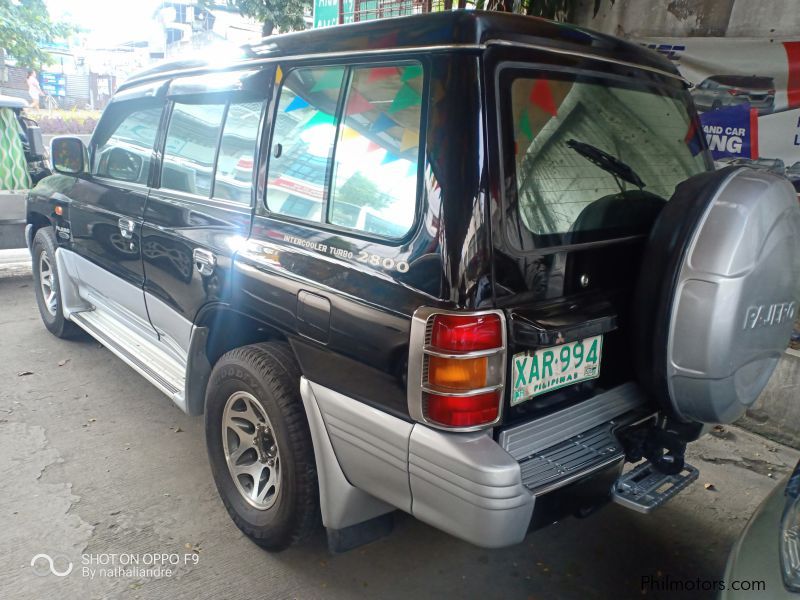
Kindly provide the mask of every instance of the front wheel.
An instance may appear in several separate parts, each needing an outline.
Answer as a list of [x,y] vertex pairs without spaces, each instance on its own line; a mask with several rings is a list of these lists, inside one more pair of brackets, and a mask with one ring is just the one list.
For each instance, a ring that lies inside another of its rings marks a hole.
[[312,535],[320,522],[318,484],[312,441],[299,392],[300,372],[290,348],[284,343],[269,342],[235,349],[222,356],[212,371],[206,397],[205,426],[207,447],[215,483],[228,512],[238,527],[266,550],[279,551]]
[[37,231],[34,237],[31,250],[35,294],[40,315],[48,331],[60,338],[66,338],[73,337],[79,330],[75,324],[71,322],[64,316],[60,288],[59,274],[55,258],[56,242],[52,229],[44,227]]

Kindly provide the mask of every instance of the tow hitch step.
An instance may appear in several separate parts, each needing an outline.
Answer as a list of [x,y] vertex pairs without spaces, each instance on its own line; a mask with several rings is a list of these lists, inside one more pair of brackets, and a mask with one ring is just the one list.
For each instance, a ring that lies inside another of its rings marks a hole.
[[687,487],[698,478],[699,470],[687,463],[677,475],[667,475],[656,470],[650,462],[646,461],[618,478],[612,489],[613,501],[626,507],[641,513],[648,513],[662,505]]

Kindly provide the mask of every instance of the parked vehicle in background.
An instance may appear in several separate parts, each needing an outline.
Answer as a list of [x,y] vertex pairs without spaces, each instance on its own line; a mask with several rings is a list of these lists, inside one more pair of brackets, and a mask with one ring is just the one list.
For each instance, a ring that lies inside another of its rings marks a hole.
[[728,585],[720,595],[720,600],[750,599],[756,597],[771,600],[796,600],[800,598],[800,462],[792,475],[781,482],[754,513],[732,550],[728,560],[724,579],[725,583],[764,581],[764,590],[733,590]]
[[761,76],[725,75],[715,75],[706,79],[692,89],[692,95],[699,111],[713,110],[747,103],[753,108],[757,109],[759,114],[771,113],[774,109],[775,85],[773,78]]
[[798,193],[800,193],[800,161],[794,163],[790,166],[786,168],[785,175],[793,185]]
[[24,100],[15,97],[0,95],[0,249],[17,248],[24,247],[25,197],[27,190],[44,177],[50,174],[45,157],[45,151],[40,130],[36,122],[26,117],[23,112],[27,104]]
[[763,158],[753,159],[737,157],[731,158],[723,158],[716,161],[719,167],[732,166],[745,166],[755,169],[764,170],[782,176],[788,173],[787,172],[784,161],[778,158]]
[[521,542],[528,531],[570,515],[585,516],[612,500],[640,512],[651,512],[695,480],[699,471],[684,461],[685,448],[711,423],[734,421],[754,402],[786,347],[797,307],[794,282],[800,278],[800,208],[789,182],[770,173],[736,167],[714,171],[686,84],[667,58],[634,44],[567,25],[502,13],[452,11],[270,37],[230,64],[172,61],[138,74],[122,85],[102,116],[87,149],[77,137],[52,141],[56,174],[41,181],[28,198],[28,229],[39,312],[48,331],[65,338],[83,328],[192,415],[204,414],[207,449],[216,486],[235,525],[262,546],[277,551],[312,535],[321,515],[333,551],[345,550],[385,534],[397,509],[480,547],[501,547]]

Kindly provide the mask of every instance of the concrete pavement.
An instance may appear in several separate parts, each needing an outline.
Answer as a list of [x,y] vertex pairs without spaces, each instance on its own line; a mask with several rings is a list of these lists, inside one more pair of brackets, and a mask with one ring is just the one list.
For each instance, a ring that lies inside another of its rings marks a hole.
[[[668,576],[672,579],[720,579],[729,548],[762,498],[797,462],[799,453],[734,427],[694,443],[688,460],[702,471],[699,482],[648,517],[613,505],[586,520],[570,519],[529,535],[523,544],[494,552],[475,548],[401,514],[391,537],[341,556],[328,556],[322,532],[310,544],[273,555],[260,550],[234,527],[216,493],[205,454],[202,418],[187,417],[158,391],[91,338],[62,342],[48,333],[39,320],[30,276],[0,278],[0,591],[0,598],[187,598],[549,598],[570,599],[659,597],[658,593],[641,591],[640,578]],[[180,557],[171,574],[100,573],[97,565],[83,565],[82,557],[105,561],[112,554],[145,560],[157,552]],[[54,576],[42,558],[31,568],[31,559],[40,552],[53,556],[55,571],[64,572],[71,561],[74,569],[64,577]],[[686,593],[679,598],[702,598],[708,595]]]

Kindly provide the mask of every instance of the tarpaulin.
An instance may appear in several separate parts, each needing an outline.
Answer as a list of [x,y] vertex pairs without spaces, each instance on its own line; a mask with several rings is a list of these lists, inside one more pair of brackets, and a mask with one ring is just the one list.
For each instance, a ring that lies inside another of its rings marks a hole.
[[0,190],[22,190],[31,188],[31,180],[27,168],[27,164],[20,135],[21,130],[15,114],[10,108],[0,108]]
[[771,161],[773,170],[780,171],[782,163],[787,175],[800,174],[800,39],[794,40],[743,38],[659,38],[638,40],[643,44],[667,56],[678,68],[682,76],[693,84],[691,92],[699,111],[704,134],[715,159],[739,158],[746,161],[761,159],[762,164]]

